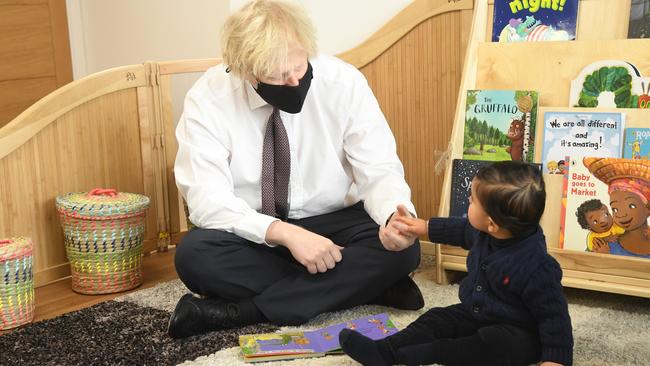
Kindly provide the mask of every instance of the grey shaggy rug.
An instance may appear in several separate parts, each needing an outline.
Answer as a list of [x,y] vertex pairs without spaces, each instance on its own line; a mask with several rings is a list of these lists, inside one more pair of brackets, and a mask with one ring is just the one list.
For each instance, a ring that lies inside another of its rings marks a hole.
[[[202,365],[250,365],[242,361],[237,344],[238,334],[272,332],[281,329],[268,323],[238,329],[213,333],[181,340],[172,340],[165,333],[167,320],[177,301],[187,291],[179,279],[119,297],[114,300],[56,318],[29,325],[0,337],[0,365],[18,364],[23,365]],[[566,289],[574,332],[574,365],[650,365],[650,299],[570,289]],[[432,269],[425,269],[415,276],[425,298],[425,308],[419,311],[402,311],[384,307],[367,305],[319,316],[301,327],[284,329],[313,329],[368,315],[387,312],[397,327],[402,329],[428,308],[458,303],[458,285],[439,286],[432,279]],[[263,363],[260,366],[322,365],[357,365],[354,361],[344,355]]]
[[[600,365],[650,365],[650,299],[603,293],[567,288],[566,292],[574,333],[574,365]],[[437,306],[447,306],[458,302],[458,285],[439,286],[434,282],[431,268],[417,273],[415,278],[421,289],[425,299],[425,307],[419,311],[404,311],[378,306],[362,306],[339,312],[323,314],[303,326],[296,328],[284,327],[281,329],[314,329],[371,314],[387,312],[399,330],[405,327],[427,309]],[[143,290],[123,297],[118,300],[133,302],[146,307],[151,307],[171,312],[177,300],[186,290],[180,281],[173,281],[147,290]],[[229,347],[181,364],[185,366],[193,365],[251,365],[242,361],[238,347]],[[262,363],[261,366],[322,365],[359,365],[354,361],[344,355],[318,358]]]

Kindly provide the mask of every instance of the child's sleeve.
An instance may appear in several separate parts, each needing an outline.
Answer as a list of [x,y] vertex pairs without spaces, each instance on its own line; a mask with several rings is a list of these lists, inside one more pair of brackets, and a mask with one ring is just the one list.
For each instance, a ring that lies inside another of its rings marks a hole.
[[568,311],[568,307],[561,283],[562,273],[558,263],[550,257],[532,274],[522,293],[523,300],[537,321],[542,348],[542,356],[541,361],[551,361],[567,366],[572,365],[573,355],[573,339],[571,321]]
[[457,218],[453,217],[445,218],[434,217],[429,220],[428,227],[428,234],[431,242],[459,246],[467,250],[469,250],[475,241],[474,237],[478,232],[471,226],[466,218]]

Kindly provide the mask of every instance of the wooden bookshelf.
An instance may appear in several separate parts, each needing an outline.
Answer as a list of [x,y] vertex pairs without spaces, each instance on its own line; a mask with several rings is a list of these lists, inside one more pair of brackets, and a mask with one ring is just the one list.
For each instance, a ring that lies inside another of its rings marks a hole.
[[[450,160],[462,157],[463,135],[466,91],[472,89],[499,89],[538,90],[539,96],[538,121],[536,139],[536,162],[540,161],[544,115],[546,111],[616,111],[626,114],[626,127],[648,127],[650,119],[650,110],[636,109],[593,109],[568,107],[571,82],[584,67],[596,61],[607,60],[625,60],[637,66],[642,76],[650,76],[650,39],[626,39],[630,7],[630,0],[580,0],[576,40],[567,42],[495,43],[490,42],[492,24],[493,0],[476,0],[473,21],[464,66],[451,139],[452,148],[442,189],[439,216],[447,216],[449,211],[449,196],[451,176]],[[563,285],[571,287],[645,297],[650,297],[650,260],[640,258],[574,251],[560,249],[558,245],[560,225],[560,202],[562,194],[562,177],[557,175],[545,175],[547,190],[546,210],[541,223],[547,238],[548,250],[560,263],[564,272]],[[466,271],[465,263],[467,251],[446,245],[437,245],[438,282],[447,283],[447,271]]]

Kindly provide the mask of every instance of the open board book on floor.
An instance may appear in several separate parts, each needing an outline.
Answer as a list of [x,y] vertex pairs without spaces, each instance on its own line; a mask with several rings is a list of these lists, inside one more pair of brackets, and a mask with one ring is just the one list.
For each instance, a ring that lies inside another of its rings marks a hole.
[[242,335],[238,338],[243,357],[245,362],[256,362],[309,357],[318,357],[330,354],[342,354],[338,338],[340,331],[346,328],[353,329],[370,338],[376,340],[384,338],[397,332],[397,329],[385,313],[360,318],[311,331],[289,331],[274,333]]

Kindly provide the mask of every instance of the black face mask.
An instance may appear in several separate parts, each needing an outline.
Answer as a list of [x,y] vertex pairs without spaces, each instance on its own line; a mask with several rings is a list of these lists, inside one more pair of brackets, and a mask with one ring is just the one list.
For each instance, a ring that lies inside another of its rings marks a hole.
[[272,85],[260,82],[259,81],[256,91],[261,98],[269,104],[285,112],[294,114],[300,112],[307,95],[313,77],[311,64],[309,62],[306,73],[299,81],[299,85],[295,86],[279,85]]

